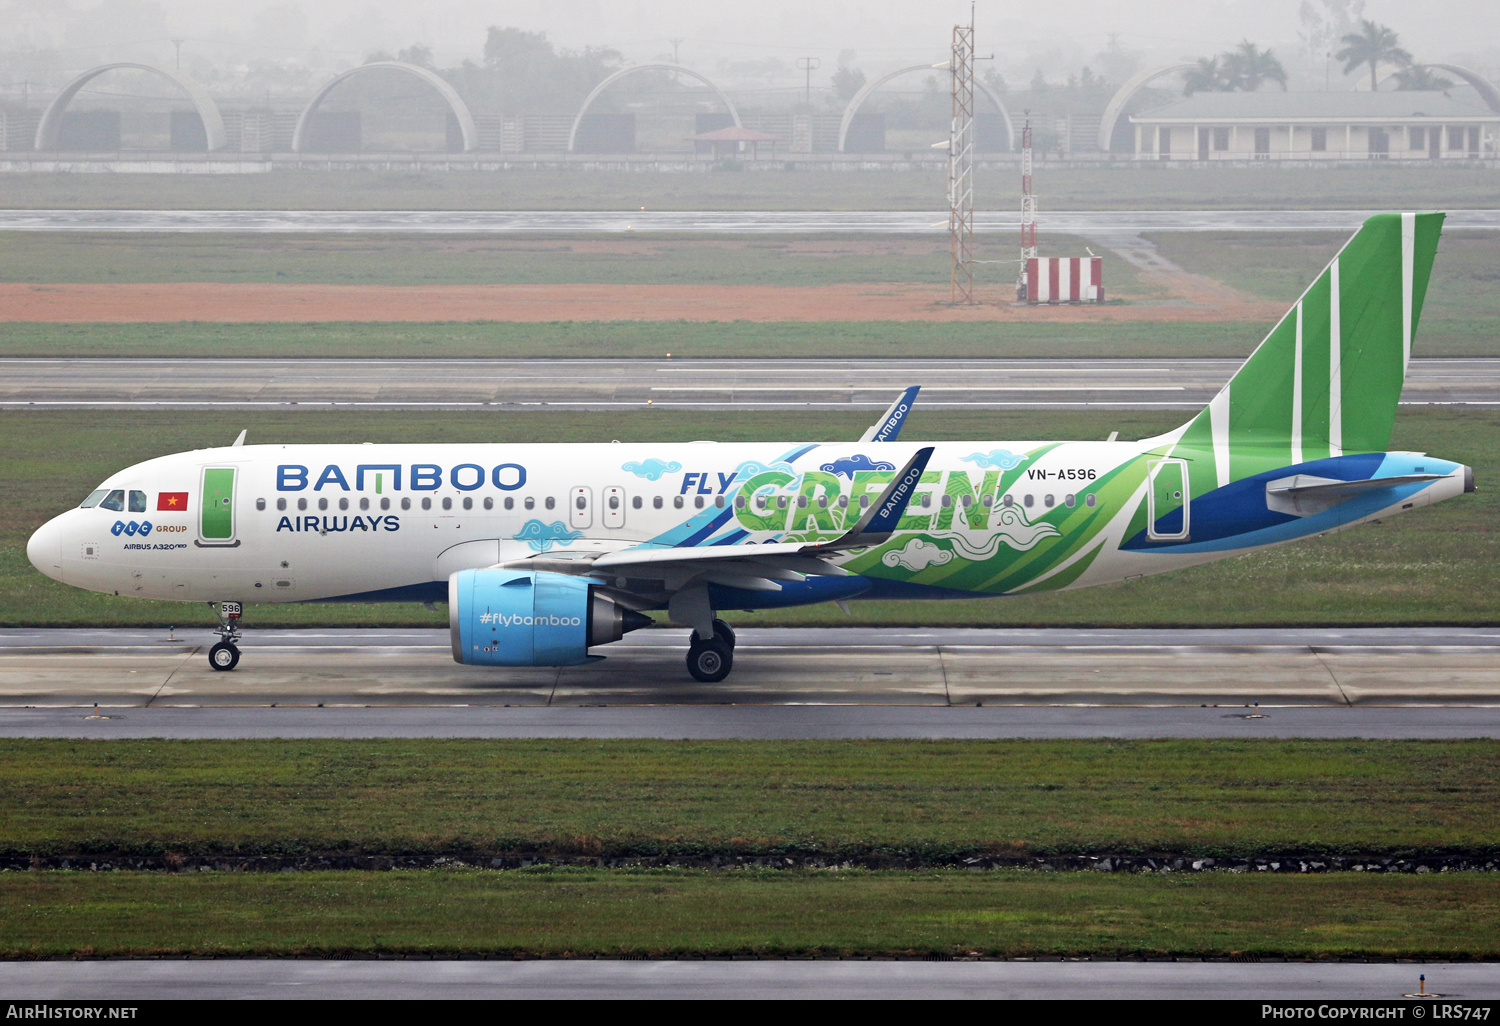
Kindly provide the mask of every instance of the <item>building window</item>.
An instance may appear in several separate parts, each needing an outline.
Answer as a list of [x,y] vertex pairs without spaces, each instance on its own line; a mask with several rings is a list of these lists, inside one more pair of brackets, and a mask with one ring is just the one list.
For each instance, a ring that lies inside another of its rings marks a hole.
[[1254,128],[1254,150],[1256,158],[1264,158],[1269,157],[1270,151],[1270,128]]
[[1230,134],[1230,129],[1226,127],[1213,128],[1213,149],[1216,151],[1227,151],[1229,148]]
[[1171,153],[1171,129],[1163,127],[1158,129],[1158,149],[1159,159],[1170,159]]
[[1464,149],[1464,129],[1461,127],[1450,127],[1448,130],[1448,149],[1458,151]]
[[1426,149],[1426,129],[1422,127],[1410,127],[1408,131],[1408,149],[1412,151],[1422,151]]
[[1311,137],[1310,150],[1317,152],[1325,152],[1327,149],[1327,128],[1313,128],[1311,131]]

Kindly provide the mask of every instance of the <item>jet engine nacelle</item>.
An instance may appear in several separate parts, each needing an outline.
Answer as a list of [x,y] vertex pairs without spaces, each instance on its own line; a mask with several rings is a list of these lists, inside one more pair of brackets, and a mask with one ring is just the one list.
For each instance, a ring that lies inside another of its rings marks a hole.
[[449,605],[452,652],[459,664],[510,666],[569,666],[590,661],[587,648],[620,640],[624,633],[651,624],[650,618],[627,609],[597,591],[598,583],[589,579],[553,573],[497,569],[464,569],[449,577]]

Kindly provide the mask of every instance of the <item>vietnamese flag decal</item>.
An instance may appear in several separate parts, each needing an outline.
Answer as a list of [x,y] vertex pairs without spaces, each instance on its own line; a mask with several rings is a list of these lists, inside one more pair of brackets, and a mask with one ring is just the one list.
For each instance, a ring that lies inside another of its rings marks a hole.
[[185,511],[188,506],[188,492],[161,492],[158,497],[157,511]]

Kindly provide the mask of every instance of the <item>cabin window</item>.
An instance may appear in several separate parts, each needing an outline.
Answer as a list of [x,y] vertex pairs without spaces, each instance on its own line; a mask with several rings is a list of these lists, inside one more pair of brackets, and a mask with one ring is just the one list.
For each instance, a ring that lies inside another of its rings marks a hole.
[[299,511],[305,511],[308,507],[308,503],[306,497],[299,497],[297,501],[297,507]]
[[112,490],[99,504],[100,508],[118,512],[124,511],[124,505],[125,499],[124,490]]
[[659,509],[663,508],[663,498],[660,496],[654,496],[652,502],[653,509]]
[[847,509],[849,502],[848,496],[840,495],[838,500],[838,504],[841,509]]
[[108,490],[102,489],[90,493],[80,504],[79,508],[93,508],[99,505],[102,499],[108,494]]
[[359,508],[363,511],[370,509],[370,501],[368,497],[361,497],[359,501]]
[[722,494],[714,497],[714,506],[721,509],[725,507],[726,503],[725,497]]
[[1085,497],[1085,506],[1089,508],[1094,508],[1096,505],[1096,496],[1093,494],[1087,494]]
[[808,505],[808,499],[806,495],[799,495],[797,498],[797,505],[799,509],[806,509]]
[[383,510],[389,510],[391,507],[391,500],[387,497],[382,497],[380,501],[380,508]]
[[546,509],[551,510],[555,509],[556,505],[555,497],[549,496],[545,498],[544,503]]
[[742,495],[735,498],[735,508],[740,510],[744,509],[746,504],[744,496]]
[[1027,508],[1031,508],[1034,504],[1034,499],[1032,495],[1028,494],[1023,498],[1023,505]]
[[527,496],[523,501],[524,508],[527,510],[532,510],[535,506],[535,498]]
[[679,495],[673,497],[673,507],[677,509],[683,508],[684,504],[683,496]]
[[423,497],[421,501],[421,508],[424,510],[430,510],[432,505],[431,498],[429,497]]
[[788,496],[777,496],[777,509],[786,509],[788,505]]
[[826,509],[828,505],[828,499],[826,495],[820,495],[817,500],[818,508],[822,509]]
[[973,497],[969,494],[964,494],[960,499],[962,506],[966,509],[972,506],[973,502]]
[[1012,507],[1014,504],[1014,496],[1007,494],[1002,497],[1002,506],[1006,508]]
[[[471,510],[473,507],[473,501],[471,496],[465,496],[462,500],[462,508],[465,510]],[[445,509],[446,505],[447,500],[445,500]]]
[[924,493],[919,496],[920,502],[920,506],[924,508],[930,508],[931,504],[931,499],[932,497],[930,493]]
[[951,495],[945,494],[942,497],[942,508],[951,508],[953,504],[953,500]]
[[1072,494],[1067,494],[1064,498],[1065,505],[1069,508],[1074,508],[1076,504],[1076,497]]
[[451,510],[452,506],[452,501],[451,497],[444,497],[441,501],[442,510]]
[[349,500],[345,497],[341,497],[339,500],[339,510],[347,510],[349,507]]
[[505,510],[512,510],[514,507],[514,497],[510,496],[506,496],[503,501],[503,506]]
[[266,500],[263,498],[257,498],[256,503],[256,507],[257,511],[262,511],[266,509]]
[[320,497],[318,500],[318,509],[325,512],[328,508],[328,501],[326,497]]
[[694,498],[695,508],[702,509],[706,503],[703,496],[699,495]]
[[487,495],[483,500],[483,507],[485,510],[489,510],[493,509],[494,503],[493,497]]
[[619,509],[620,505],[619,497],[616,495],[610,495],[607,502],[608,508],[612,510],[615,510]]
[[147,511],[147,497],[145,491],[131,490],[129,494],[128,508],[130,512],[142,513]]
[[860,495],[859,506],[861,510],[867,509],[870,503],[870,497],[867,495]]
[[402,510],[409,510],[411,507],[411,501],[410,497],[403,497],[401,500],[400,506]]
[[276,501],[276,507],[278,511],[285,511],[287,508],[287,503],[285,498],[278,498]]
[[755,500],[757,509],[764,511],[767,507],[768,503],[767,497],[762,495],[758,495]]
[[1054,495],[1048,494],[1044,496],[1043,502],[1045,507],[1050,508],[1054,506]]
[[992,507],[994,503],[994,495],[987,494],[982,497],[982,502],[985,507]]
[[642,497],[637,495],[637,496],[632,497],[632,508],[637,510],[642,509],[643,505]]

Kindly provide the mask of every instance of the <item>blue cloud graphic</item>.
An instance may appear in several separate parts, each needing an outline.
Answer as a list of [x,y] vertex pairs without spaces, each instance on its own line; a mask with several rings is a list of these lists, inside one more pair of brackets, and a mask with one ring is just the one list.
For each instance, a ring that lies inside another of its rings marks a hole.
[[821,466],[821,471],[830,472],[836,475],[847,475],[852,482],[855,473],[861,471],[870,471],[874,470],[887,471],[896,470],[895,465],[883,461],[877,462],[871,461],[866,455],[858,454],[849,457],[839,459]]
[[974,462],[979,468],[994,468],[1004,470],[1013,469],[1030,458],[1023,454],[1016,454],[1004,449],[995,449],[986,454],[977,452],[961,458],[964,461]]
[[634,461],[623,464],[621,469],[642,478],[653,481],[657,481],[665,474],[679,472],[683,466],[677,461],[666,462],[655,458],[649,458],[638,462]]
[[547,551],[557,543],[570,541],[582,537],[582,533],[569,530],[560,520],[548,525],[537,519],[533,519],[526,522],[518,533],[513,536],[516,540],[526,541],[533,550],[538,553]]
[[777,471],[786,473],[795,477],[799,474],[789,463],[779,462],[768,465],[755,461],[745,461],[736,468],[735,477],[731,483],[740,483],[760,473],[771,471]]

